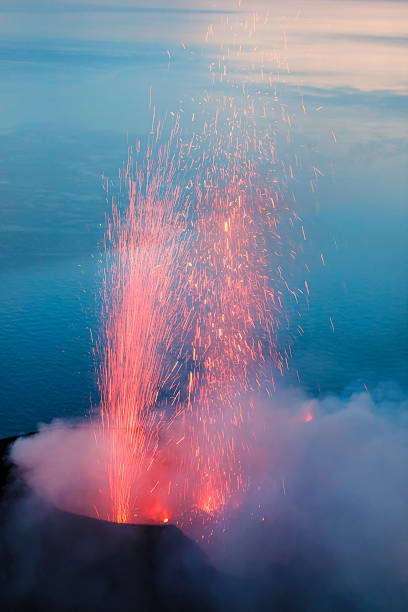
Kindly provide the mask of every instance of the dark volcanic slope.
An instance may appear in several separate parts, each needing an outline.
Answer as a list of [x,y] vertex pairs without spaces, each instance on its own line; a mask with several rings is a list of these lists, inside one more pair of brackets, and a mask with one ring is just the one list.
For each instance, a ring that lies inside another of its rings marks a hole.
[[[84,610],[88,612],[133,611],[243,612],[271,611],[282,612],[378,612],[384,610],[394,612],[406,610],[403,593],[397,594],[385,584],[373,584],[368,598],[338,584],[336,564],[323,554],[317,567],[312,551],[307,551],[279,563],[267,563],[251,570],[251,575],[236,577],[228,576],[216,570],[199,547],[174,526],[118,525],[60,511],[35,496],[19,479],[5,458],[12,439],[0,441],[2,456],[0,475],[2,494],[0,521],[0,609],[6,611],[62,612]],[[283,523],[267,528],[260,526],[256,544],[260,559],[264,558],[264,548],[289,534]],[[296,533],[291,533],[292,541],[297,539]]]

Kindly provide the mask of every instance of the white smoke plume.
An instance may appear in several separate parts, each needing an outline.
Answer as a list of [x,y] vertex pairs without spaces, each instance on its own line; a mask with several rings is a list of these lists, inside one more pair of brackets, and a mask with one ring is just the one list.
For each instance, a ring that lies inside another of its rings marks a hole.
[[[245,581],[233,587],[229,602],[236,609],[264,609],[265,596],[279,607],[285,589],[295,589],[289,598],[295,609],[308,610],[405,610],[408,599],[408,491],[406,474],[408,463],[408,402],[396,388],[384,386],[378,388],[374,394],[356,393],[344,398],[331,396],[321,399],[310,399],[297,390],[278,393],[270,400],[259,400],[256,406],[254,422],[243,435],[257,439],[247,470],[253,475],[254,486],[243,499],[241,505],[217,528],[206,549],[218,569]],[[91,500],[107,484],[103,468],[105,448],[96,441],[91,427],[71,426],[59,421],[42,428],[37,436],[16,441],[11,453],[12,459],[34,491],[58,507],[80,512],[84,498]],[[245,608],[249,596],[254,607]],[[297,598],[304,603],[297,609]],[[239,596],[241,586],[246,593]]]

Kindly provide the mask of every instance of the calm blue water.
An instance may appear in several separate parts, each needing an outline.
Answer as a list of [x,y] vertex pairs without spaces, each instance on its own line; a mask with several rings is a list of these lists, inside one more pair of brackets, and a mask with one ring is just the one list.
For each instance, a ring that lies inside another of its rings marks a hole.
[[[84,3],[19,3],[19,10],[6,1],[0,7],[0,284],[0,436],[31,430],[41,421],[87,413],[91,395],[96,398],[90,329],[97,327],[98,263],[107,207],[100,174],[114,176],[127,152],[127,143],[146,135],[150,127],[149,86],[161,114],[187,105],[208,83],[208,65],[218,52],[220,40],[207,45],[203,42],[208,25],[222,18],[222,8],[232,9],[223,18],[240,19],[233,2],[218,3],[218,11],[185,9],[182,2],[174,3],[177,10],[141,10],[141,3],[129,2],[126,9],[84,7]],[[301,306],[303,336],[293,336],[293,359],[284,383],[295,384],[297,369],[306,392],[342,394],[351,388],[374,388],[380,383],[392,383],[407,390],[407,228],[407,142],[406,115],[408,96],[403,67],[407,51],[407,4],[396,2],[336,2],[293,2],[285,10],[272,5],[269,25],[259,29],[259,45],[269,50],[281,46],[286,31],[288,60],[291,72],[280,86],[280,98],[296,116],[291,149],[302,157],[306,171],[295,176],[296,199],[307,233],[302,259],[309,264],[310,304]],[[306,169],[314,165],[322,171],[316,195],[309,189]],[[236,68],[251,78],[251,62]],[[282,143],[282,155],[290,155],[290,149]],[[302,95],[307,115],[301,109]]]

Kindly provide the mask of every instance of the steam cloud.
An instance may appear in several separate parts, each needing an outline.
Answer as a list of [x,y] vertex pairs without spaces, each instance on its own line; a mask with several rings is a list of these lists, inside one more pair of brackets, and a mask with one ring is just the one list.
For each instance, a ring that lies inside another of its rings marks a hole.
[[[278,393],[270,401],[259,400],[248,436],[256,435],[256,448],[247,467],[256,484],[224,525],[214,526],[215,534],[207,551],[218,570],[231,576],[221,589],[219,581],[213,581],[213,589],[223,591],[215,594],[214,608],[231,606],[236,610],[281,609],[286,601],[289,610],[406,610],[408,598],[408,492],[406,475],[408,462],[408,402],[395,388],[382,386],[374,394],[356,393],[347,398],[310,399],[295,390]],[[12,459],[34,492],[61,508],[79,512],[78,502],[104,486],[103,455],[106,450],[102,445],[96,447],[92,429],[58,421],[42,428],[37,436],[16,441],[11,453]],[[27,520],[21,512],[14,515],[14,527],[17,520]]]

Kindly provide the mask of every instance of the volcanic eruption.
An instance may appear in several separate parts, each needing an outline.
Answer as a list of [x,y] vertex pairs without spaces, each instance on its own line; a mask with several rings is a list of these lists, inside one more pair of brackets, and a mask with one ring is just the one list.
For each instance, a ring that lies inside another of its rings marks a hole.
[[10,454],[17,477],[7,492],[9,504],[0,539],[0,590],[13,609],[182,610],[370,610],[406,610],[407,541],[406,528],[406,401],[393,389],[388,400],[380,390],[312,400],[298,389],[282,390],[279,381],[291,366],[291,337],[304,331],[298,323],[310,295],[302,249],[307,235],[296,201],[298,174],[314,195],[321,172],[310,161],[303,168],[294,131],[299,115],[307,115],[301,94],[293,111],[281,98],[281,84],[289,70],[283,49],[267,52],[261,41],[270,14],[223,15],[207,29],[209,83],[174,110],[158,111],[149,94],[150,131],[130,146],[117,176],[103,179],[108,209],[102,253],[98,328],[92,330],[99,395],[85,421],[57,421],[39,428],[39,434],[15,441]]
[[[280,217],[291,216],[277,182],[271,178],[275,153],[270,136],[258,132],[255,122],[238,113],[231,100],[204,121],[205,135],[200,137],[195,133],[186,141],[177,116],[165,146],[157,136],[145,151],[130,151],[128,161],[119,177],[121,192],[108,225],[106,245],[107,267],[104,279],[104,308],[100,345],[101,433],[111,450],[108,472],[111,509],[100,508],[97,515],[118,522],[171,521],[181,525],[193,510],[214,516],[250,485],[244,466],[253,441],[239,433],[250,425],[252,407],[247,395],[273,385],[272,367],[282,370],[282,357],[276,349],[276,335],[281,321],[283,275],[274,261],[285,247],[279,232]],[[229,127],[227,134],[217,131],[220,120]]]
[[[296,258],[295,239],[289,239],[290,233],[303,231],[302,221],[288,203],[290,195],[285,163],[279,159],[276,148],[278,129],[289,135],[291,120],[284,106],[278,100],[276,86],[283,60],[274,54],[266,67],[264,56],[257,56],[261,80],[268,84],[272,96],[266,97],[260,90],[234,76],[234,66],[246,58],[242,46],[230,46],[209,69],[213,88],[194,101],[190,122],[182,111],[160,118],[154,106],[149,139],[129,148],[128,157],[115,180],[105,179],[107,201],[111,209],[106,226],[100,324],[95,351],[101,402],[81,435],[88,439],[93,469],[83,468],[89,474],[86,490],[68,503],[53,499],[64,509],[118,523],[173,523],[202,540],[239,505],[248,489],[258,486],[250,472],[251,454],[257,443],[252,422],[256,394],[270,395],[275,387],[274,377],[288,367],[289,350],[277,348],[279,327],[288,321],[284,303],[290,299],[296,303],[305,292],[290,288],[282,262]],[[251,38],[260,19],[256,16],[236,26],[240,34]],[[217,81],[228,85],[228,95],[220,95],[216,88]],[[221,33],[229,32],[232,24],[220,20]]]

